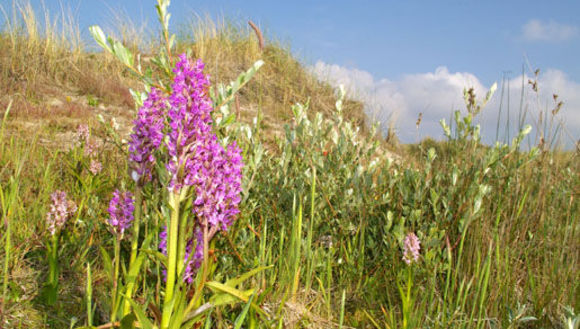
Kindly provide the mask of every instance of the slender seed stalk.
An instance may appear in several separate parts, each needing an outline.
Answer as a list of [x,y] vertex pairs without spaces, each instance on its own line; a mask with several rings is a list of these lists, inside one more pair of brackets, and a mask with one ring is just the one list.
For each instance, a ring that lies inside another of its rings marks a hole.
[[2,310],[4,310],[4,305],[6,298],[8,288],[9,274],[9,265],[11,253],[11,228],[10,221],[7,214],[5,212],[4,217],[4,221],[6,229],[5,238],[5,249],[3,281],[2,305]]
[[170,195],[170,202],[172,209],[168,235],[167,240],[168,255],[167,276],[164,302],[161,325],[161,329],[168,329],[173,309],[169,305],[174,297],[175,281],[177,265],[177,251],[179,235],[178,229],[179,227],[179,211],[180,201],[179,193],[175,193]]
[[311,191],[311,201],[310,218],[309,227],[307,235],[307,251],[308,273],[306,279],[306,291],[309,291],[311,286],[313,271],[314,264],[312,248],[312,243],[314,227],[314,217],[315,205],[316,183],[316,167],[313,166],[312,176]]
[[[11,221],[10,219],[12,214],[18,191],[18,180],[12,177],[9,185],[5,190],[0,184],[0,204],[2,211],[3,220],[5,227],[5,241],[3,279],[2,303],[0,310],[4,310],[8,288],[11,252],[12,248],[11,234]],[[0,137],[3,137],[4,123],[11,105],[10,103],[6,111],[2,124]],[[17,179],[19,174],[17,173]]]
[[86,295],[87,301],[86,299],[87,307],[87,323],[89,327],[93,325],[92,300],[92,278],[91,271],[90,262],[87,262],[87,280]]

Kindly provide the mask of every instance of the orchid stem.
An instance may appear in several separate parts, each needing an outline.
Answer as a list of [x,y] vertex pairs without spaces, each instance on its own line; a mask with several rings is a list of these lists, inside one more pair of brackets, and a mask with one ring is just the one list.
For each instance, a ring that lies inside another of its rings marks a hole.
[[[137,186],[135,193],[135,206],[133,228],[133,236],[131,248],[131,252],[129,266],[129,273],[134,265],[137,254],[139,237],[140,220],[142,211],[142,194],[141,187]],[[132,296],[136,280],[128,280],[126,291],[126,296],[124,306],[123,315],[129,314],[131,307],[129,300],[133,297]]]
[[171,319],[172,311],[171,303],[174,296],[175,282],[177,259],[177,251],[179,235],[179,209],[180,197],[179,193],[174,193],[170,195],[170,202],[172,209],[169,227],[168,242],[168,253],[167,276],[164,302],[161,325],[161,329],[166,329],[169,327],[169,323]]

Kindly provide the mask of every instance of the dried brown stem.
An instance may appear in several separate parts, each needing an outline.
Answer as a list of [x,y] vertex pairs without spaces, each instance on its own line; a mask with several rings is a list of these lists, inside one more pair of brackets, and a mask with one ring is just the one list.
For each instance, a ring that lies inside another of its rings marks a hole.
[[248,21],[248,23],[252,29],[253,29],[257,37],[258,38],[260,51],[263,51],[264,47],[264,39],[262,33],[258,27],[251,21]]

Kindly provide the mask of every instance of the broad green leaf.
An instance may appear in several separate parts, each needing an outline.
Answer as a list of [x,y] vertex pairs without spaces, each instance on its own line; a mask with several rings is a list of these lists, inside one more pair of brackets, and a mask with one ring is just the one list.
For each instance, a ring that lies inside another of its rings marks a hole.
[[235,287],[242,283],[251,277],[265,270],[273,267],[273,265],[271,265],[267,266],[259,267],[243,274],[242,275],[232,279],[226,281],[225,284],[226,285],[230,287]]
[[234,288],[218,282],[212,281],[206,283],[206,287],[207,285],[211,290],[216,291],[225,292],[231,295],[236,297],[241,300],[245,302],[247,302],[249,298],[248,294],[244,292]]
[[160,252],[156,250],[146,249],[142,249],[141,251],[150,255],[154,257],[157,261],[166,266],[167,264],[167,256],[164,255]]
[[235,93],[245,85],[260,68],[265,63],[261,60],[258,60],[253,64],[251,68],[244,72],[239,75],[236,80],[232,81],[228,87],[224,89],[223,86],[218,86],[217,90],[214,96],[214,104],[216,109],[218,109],[232,101]]
[[134,324],[137,319],[135,315],[132,312],[124,317],[123,318],[120,322],[120,329],[131,329],[135,328],[135,325]]
[[103,257],[103,262],[104,268],[109,277],[109,278],[111,281],[113,276],[112,261],[107,251],[101,246],[99,248],[101,253],[102,259]]
[[121,62],[125,65],[129,67],[133,67],[133,56],[131,52],[121,43],[117,41],[115,41],[113,47],[113,52]]
[[102,30],[99,26],[95,25],[89,27],[89,30],[91,34],[95,40],[100,46],[106,50],[111,53],[113,53],[113,51],[107,41],[107,38]]
[[244,307],[242,311],[238,316],[234,324],[234,329],[240,329],[244,321],[248,311],[251,305],[255,295],[252,295],[249,300]]
[[[227,305],[231,305],[237,302],[239,302],[240,299],[228,293],[222,292],[224,293],[215,293],[215,294],[211,296],[210,301],[212,305],[217,306]],[[250,296],[254,293],[255,289],[247,289],[249,290],[244,290],[242,293],[246,296]]]
[[134,313],[135,313],[136,317],[138,320],[141,328],[146,329],[154,329],[156,328],[146,315],[146,314],[143,310],[141,305],[137,304],[136,302],[131,299],[128,299],[128,300],[132,307]]

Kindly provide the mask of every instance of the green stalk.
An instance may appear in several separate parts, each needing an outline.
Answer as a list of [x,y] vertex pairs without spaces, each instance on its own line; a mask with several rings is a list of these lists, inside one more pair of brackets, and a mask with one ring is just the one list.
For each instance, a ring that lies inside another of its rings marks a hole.
[[[19,172],[18,170],[16,178],[11,177],[9,186],[5,189],[0,184],[0,203],[2,210],[3,221],[5,226],[5,255],[3,277],[2,307],[0,310],[4,310],[4,306],[6,299],[8,289],[10,262],[12,245],[11,240],[11,223],[10,219],[16,200],[18,191],[18,180]],[[10,109],[10,103],[2,123],[2,131],[4,128],[4,123],[7,114]]]
[[188,303],[186,308],[184,314],[188,314],[192,311],[194,307],[199,306],[198,301],[201,296],[202,296],[203,288],[207,280],[208,273],[208,269],[210,265],[209,260],[209,234],[208,223],[207,219],[204,219],[203,228],[203,258],[201,266],[201,278],[199,281],[192,299]]
[[90,328],[92,325],[92,315],[93,317],[92,310],[92,277],[91,273],[90,262],[87,262],[87,281],[86,294],[87,302],[86,300],[87,306],[87,323]]
[[168,256],[167,277],[161,324],[161,329],[168,329],[173,309],[172,305],[172,301],[174,297],[175,281],[177,265],[177,256],[179,220],[180,218],[179,214],[180,198],[179,193],[170,195],[170,202],[172,210],[167,240]]
[[113,289],[112,301],[111,314],[111,323],[114,323],[116,320],[116,312],[118,304],[118,281],[119,277],[120,257],[120,245],[121,239],[117,235],[114,250],[114,266]]
[[301,198],[299,202],[298,213],[294,220],[292,234],[292,246],[290,258],[292,261],[292,272],[288,273],[292,276],[288,278],[291,283],[291,295],[292,301],[296,301],[296,295],[298,288],[299,284],[300,272],[301,250],[302,224],[302,201]]
[[406,301],[407,305],[406,316],[406,323],[405,328],[407,328],[413,307],[413,302],[411,294],[411,290],[413,282],[412,275],[412,268],[410,268],[408,272],[407,290]]
[[[260,237],[259,258],[259,265],[261,266],[265,266],[267,261],[266,260],[266,255],[267,235],[268,231],[267,230],[267,221],[265,221],[263,227],[262,234]],[[265,291],[266,283],[266,274],[263,272],[258,275],[260,275],[260,279],[259,281],[262,286],[262,287]]]
[[326,287],[327,293],[326,305],[327,309],[327,315],[329,318],[332,316],[330,299],[331,297],[332,275],[332,257],[330,248],[329,248],[327,256],[327,271],[326,276],[327,289]]
[[59,232],[55,232],[55,234],[51,236],[51,240],[47,248],[47,256],[49,268],[49,271],[46,283],[45,290],[46,303],[49,305],[53,305],[56,303],[58,287],[58,256],[57,252],[58,248],[58,240]]
[[311,286],[313,271],[313,263],[312,240],[314,228],[314,213],[315,207],[316,175],[316,169],[317,168],[313,167],[313,173],[311,187],[311,199],[310,220],[309,227],[307,235],[307,254],[308,270],[307,268],[308,273],[306,279],[306,293],[310,290]]
[[[4,308],[4,304],[6,300],[7,291],[8,287],[9,275],[9,263],[11,254],[10,254],[12,246],[11,245],[11,227],[9,219],[5,211],[4,220],[6,228],[5,239],[5,253],[3,285],[2,304],[2,311]],[[3,209],[7,209],[4,206]]]
[[49,284],[56,290],[58,283],[58,256],[57,252],[58,246],[58,236],[59,232],[55,232],[52,236],[52,242],[49,259],[50,270],[49,275]]
[[179,218],[179,226],[178,233],[179,231],[177,246],[177,265],[176,263],[177,268],[176,273],[178,280],[182,277],[184,271],[185,265],[184,259],[185,261],[186,242],[187,220],[187,215],[182,214]]
[[142,192],[140,187],[137,187],[134,194],[135,200],[135,205],[133,227],[133,238],[131,248],[131,253],[130,257],[129,268],[134,264],[136,258],[138,245],[140,222],[142,211]]
[[[133,227],[133,237],[131,246],[131,250],[129,266],[129,273],[133,267],[137,255],[139,235],[140,223],[141,216],[142,212],[142,194],[141,187],[137,186],[134,194],[135,200],[135,205]],[[125,294],[126,296],[124,305],[123,316],[129,314],[131,308],[129,300],[131,299],[134,291],[135,284],[137,280],[128,280]]]
[[[193,297],[189,302],[183,314],[188,314],[192,311],[195,306],[199,306],[198,303],[199,300],[202,296],[203,288],[207,280],[208,275],[208,271],[211,266],[209,256],[209,245],[210,239],[209,224],[207,218],[204,218],[203,225],[203,258],[201,267],[201,271],[202,275]],[[213,238],[215,232],[211,234]]]
[[491,269],[491,264],[492,260],[491,260],[493,252],[493,247],[491,246],[489,247],[487,259],[485,264],[483,276],[482,291],[480,297],[479,304],[479,308],[477,328],[482,328],[484,321],[482,321],[482,315],[484,303],[487,297],[487,289],[489,285],[489,280]]
[[345,291],[343,288],[341,302],[341,307],[339,321],[339,329],[342,329],[343,327],[344,318],[345,312]]
[[[447,318],[447,312],[446,307],[447,309],[448,298],[447,298],[449,290],[451,277],[451,272],[453,265],[453,260],[452,256],[451,247],[448,240],[447,241],[447,252],[448,266],[447,270],[446,281],[443,297],[442,303],[443,311],[439,313],[443,316],[443,322],[444,324]],[[455,281],[454,280],[453,284],[454,288],[456,285]]]
[[404,291],[399,286],[402,302],[402,308],[403,324],[402,328],[408,328],[410,314],[412,307],[411,295],[412,281],[411,267],[408,267],[406,272],[407,272],[406,290]]

